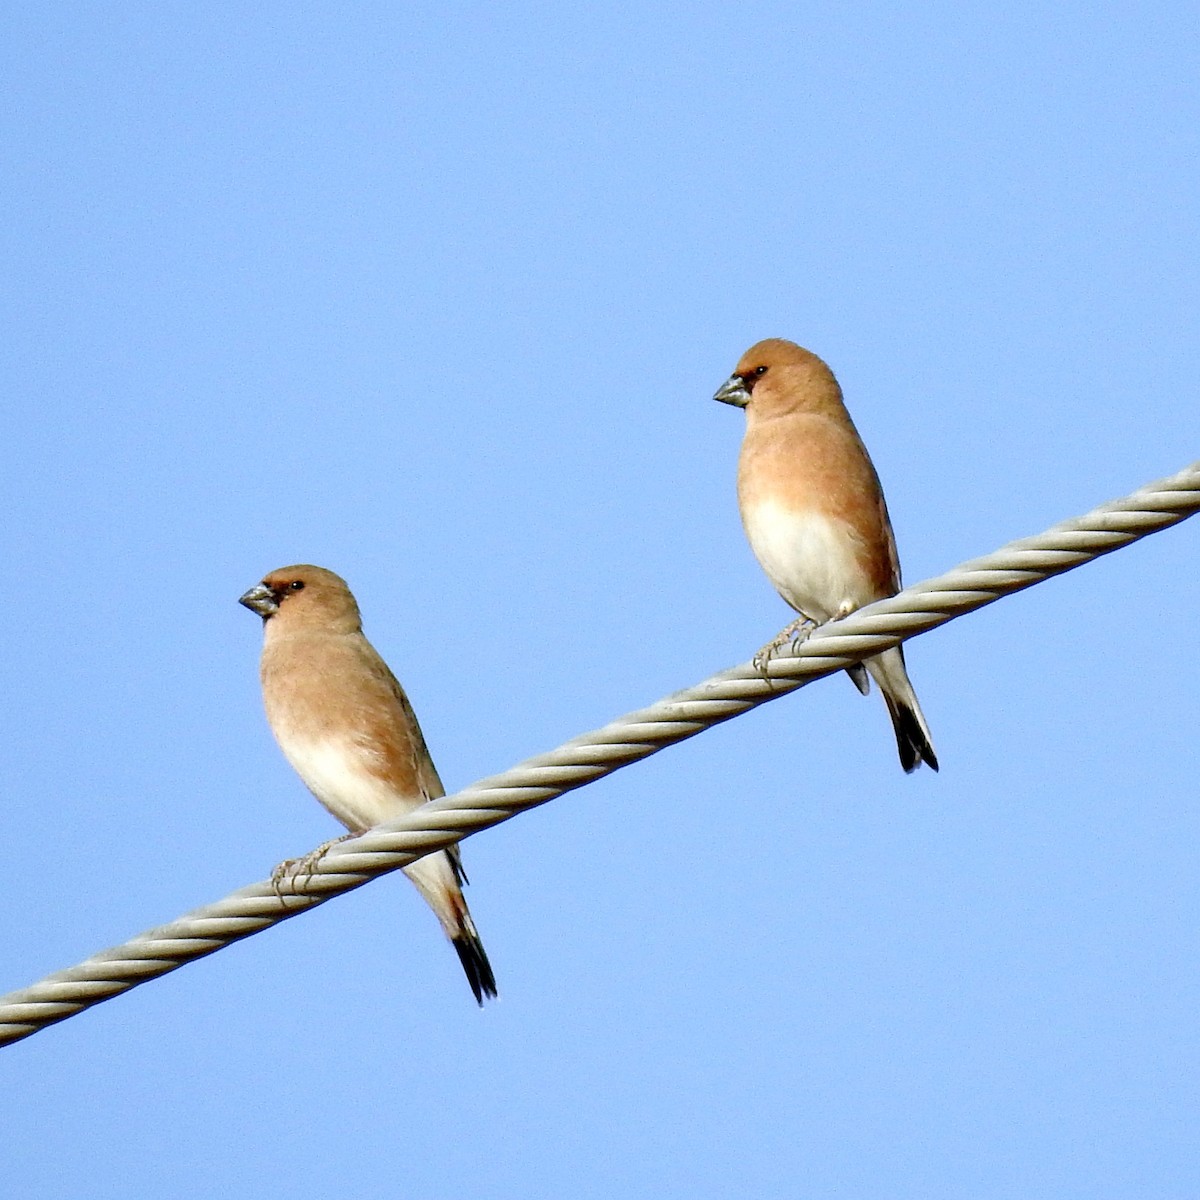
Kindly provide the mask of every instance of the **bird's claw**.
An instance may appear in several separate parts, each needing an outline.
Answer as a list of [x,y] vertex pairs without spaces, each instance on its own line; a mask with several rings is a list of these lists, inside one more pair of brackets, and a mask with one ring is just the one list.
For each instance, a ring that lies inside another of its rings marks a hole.
[[[287,891],[293,895],[302,890],[306,890],[308,882],[316,872],[317,866],[331,848],[358,835],[352,832],[326,842],[304,855],[296,858],[284,860],[273,869],[271,876],[272,887],[280,901],[284,898],[284,885],[287,884]],[[304,888],[298,888],[297,883],[302,877],[304,881]]]
[[807,640],[818,626],[818,622],[809,617],[802,615],[782,630],[778,635],[759,650],[752,659],[752,667],[761,674],[765,675],[769,662],[785,645],[789,645],[793,654]]

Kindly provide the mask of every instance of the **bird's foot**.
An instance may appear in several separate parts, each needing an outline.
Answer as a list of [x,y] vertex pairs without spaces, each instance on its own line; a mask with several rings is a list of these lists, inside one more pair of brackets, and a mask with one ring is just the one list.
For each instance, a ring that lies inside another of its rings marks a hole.
[[765,645],[757,652],[752,661],[753,668],[765,675],[767,666],[776,653],[788,644],[794,653],[818,626],[818,622],[809,617],[802,615],[786,627],[773,639]]
[[315,873],[318,865],[332,847],[358,836],[354,831],[330,840],[304,855],[296,858],[285,860],[277,865],[272,872],[271,883],[278,898],[283,899],[285,884],[292,895],[298,892],[297,881],[303,878],[305,887]]

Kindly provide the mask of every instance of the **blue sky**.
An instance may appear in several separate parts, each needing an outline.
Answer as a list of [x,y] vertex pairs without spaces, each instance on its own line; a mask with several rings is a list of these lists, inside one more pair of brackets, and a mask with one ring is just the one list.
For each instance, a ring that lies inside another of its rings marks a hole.
[[[0,444],[7,610],[3,989],[16,988],[250,881],[339,831],[276,752],[258,705],[258,624],[235,599],[270,568],[306,560],[338,570],[359,595],[368,633],[409,689],[447,787],[462,786],[748,657],[790,617],[745,547],[732,492],[741,417],[710,398],[749,343],[791,336],[832,363],[886,487],[907,579],[921,579],[1169,473],[1200,457],[1198,18],[1185,4],[989,6],[612,5],[591,10],[509,4],[21,5],[2,16],[5,432]],[[386,879],[1,1052],[7,1181],[21,1197],[252,1197],[296,1190],[376,1197],[1193,1197],[1200,1191],[1196,760],[1200,523],[1188,523],[911,643],[908,657],[943,769],[903,776],[882,704],[834,677],[465,844],[472,904],[503,998],[480,1013],[436,924],[403,878]]]

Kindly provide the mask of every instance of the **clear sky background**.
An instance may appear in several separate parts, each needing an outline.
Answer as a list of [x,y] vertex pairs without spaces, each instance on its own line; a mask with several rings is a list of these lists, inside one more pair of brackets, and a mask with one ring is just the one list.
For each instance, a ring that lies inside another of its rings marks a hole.
[[[3,15],[3,527],[6,735],[0,743],[5,865],[0,989],[16,988],[254,880],[339,831],[277,753],[259,706],[259,624],[235,599],[272,567],[308,560],[343,573],[360,599],[369,634],[408,689],[451,790],[745,659],[791,617],[745,546],[732,491],[742,415],[710,399],[750,342],[791,336],[832,363],[887,489],[907,580],[920,580],[1176,470],[1200,456],[1199,20],[1194,5],[429,4],[350,4],[19,4]],[[477,1011],[453,953],[407,881],[393,876],[0,1052],[5,1191],[15,1197],[661,1197],[1195,1197],[1200,1191],[1197,701],[1200,521],[1162,534],[911,643],[908,658],[943,767],[903,776],[883,705],[836,676],[466,843],[471,903],[501,984],[501,1002]]]

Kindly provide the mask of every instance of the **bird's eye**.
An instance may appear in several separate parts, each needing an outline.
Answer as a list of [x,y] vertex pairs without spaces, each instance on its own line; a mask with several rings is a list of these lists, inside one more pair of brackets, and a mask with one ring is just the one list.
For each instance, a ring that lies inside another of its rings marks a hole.
[[761,365],[756,367],[753,373],[756,377],[760,377],[766,373],[769,368],[765,365]]
[[304,580],[294,580],[288,585],[289,591],[297,591],[302,590],[305,586]]

